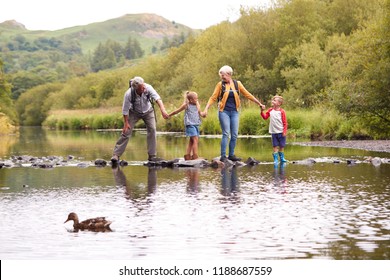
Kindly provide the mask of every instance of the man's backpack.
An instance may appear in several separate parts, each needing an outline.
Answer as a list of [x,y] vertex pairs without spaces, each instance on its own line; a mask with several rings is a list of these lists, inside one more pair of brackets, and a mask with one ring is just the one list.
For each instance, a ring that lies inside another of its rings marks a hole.
[[[133,106],[134,109],[135,98],[136,100],[136,94],[135,89],[131,87],[132,81],[131,79],[129,82],[129,88],[131,88],[131,102]],[[154,110],[154,103],[150,95],[150,93],[148,93],[147,96],[148,101],[150,102]]]
[[[129,88],[131,88],[131,99],[132,107],[134,111],[135,106],[136,92],[134,88],[132,87],[131,87],[132,81],[133,80],[129,80]],[[148,101],[151,103],[154,113],[156,121],[157,123],[157,120],[154,104],[153,100],[150,95],[150,93],[148,93],[147,96]]]
[[[225,93],[226,89],[226,83],[225,81],[221,81],[222,85],[220,94],[218,98],[218,102],[220,102],[222,98]],[[234,86],[238,94],[240,94],[237,80],[235,80],[233,79]]]

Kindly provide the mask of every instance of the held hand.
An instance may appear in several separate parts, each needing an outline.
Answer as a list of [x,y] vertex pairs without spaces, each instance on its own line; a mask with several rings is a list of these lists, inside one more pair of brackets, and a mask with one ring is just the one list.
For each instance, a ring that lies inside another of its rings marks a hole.
[[168,113],[164,110],[161,111],[161,112],[164,119],[168,119],[169,117]]
[[266,109],[265,105],[261,104],[259,105],[261,109],[261,110],[265,110]]
[[208,113],[206,109],[205,111],[201,112],[201,116],[204,118],[208,117],[207,116],[207,112]]

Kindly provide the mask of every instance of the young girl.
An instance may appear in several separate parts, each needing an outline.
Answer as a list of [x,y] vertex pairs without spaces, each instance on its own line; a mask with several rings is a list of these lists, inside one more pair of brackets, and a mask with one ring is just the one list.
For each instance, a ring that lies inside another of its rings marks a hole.
[[185,100],[183,104],[177,109],[169,114],[169,118],[170,117],[184,110],[185,110],[184,122],[185,126],[186,136],[189,136],[190,138],[184,158],[186,160],[192,160],[198,158],[198,141],[200,133],[199,128],[201,121],[201,115],[203,118],[203,113],[201,113],[199,104],[198,100],[198,96],[196,92],[187,91],[185,95]]
[[266,119],[270,118],[269,128],[269,132],[272,136],[273,154],[274,163],[278,165],[278,154],[280,158],[280,162],[284,163],[288,161],[284,157],[284,148],[286,143],[287,125],[287,120],[285,111],[281,107],[283,101],[283,97],[277,95],[272,98],[271,104],[273,105],[264,114],[265,107],[261,107],[261,117],[266,120]]

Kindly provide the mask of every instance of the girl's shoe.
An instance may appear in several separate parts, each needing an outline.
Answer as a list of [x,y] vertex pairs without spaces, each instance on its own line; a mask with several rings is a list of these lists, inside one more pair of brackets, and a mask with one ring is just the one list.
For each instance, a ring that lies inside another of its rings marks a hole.
[[191,160],[191,155],[187,154],[185,155],[184,156],[184,160]]

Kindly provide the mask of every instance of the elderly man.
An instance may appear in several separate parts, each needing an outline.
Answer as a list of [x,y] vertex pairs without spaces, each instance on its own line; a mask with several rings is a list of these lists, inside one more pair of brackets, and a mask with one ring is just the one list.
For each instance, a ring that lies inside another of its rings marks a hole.
[[160,96],[151,85],[144,82],[143,78],[139,77],[134,77],[130,82],[130,88],[125,92],[122,110],[124,121],[124,126],[120,137],[116,143],[111,160],[114,165],[119,161],[119,158],[124,152],[135,125],[141,118],[144,122],[147,129],[147,139],[148,161],[160,161],[161,159],[156,156],[156,120],[154,110],[151,104],[152,100],[156,101],[160,109],[162,115],[165,120],[169,117]]

